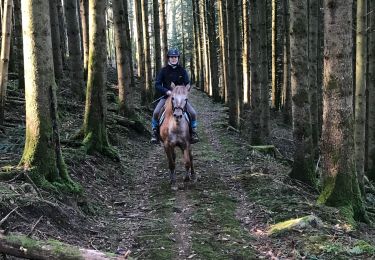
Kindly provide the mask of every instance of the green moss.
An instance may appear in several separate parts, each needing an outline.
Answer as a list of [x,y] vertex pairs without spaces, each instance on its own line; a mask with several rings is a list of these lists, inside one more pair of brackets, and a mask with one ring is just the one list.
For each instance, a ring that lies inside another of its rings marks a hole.
[[370,245],[368,242],[361,240],[360,240],[355,243],[354,247],[349,250],[349,253],[356,255],[367,254],[375,254],[375,247],[374,245]]
[[[174,252],[175,244],[170,237],[173,229],[169,220],[172,217],[175,194],[170,192],[170,187],[169,183],[164,183],[159,187],[155,188],[151,193],[150,197],[155,199],[152,202],[152,208],[156,209],[156,218],[160,221],[153,221],[151,220],[145,224],[145,228],[143,228],[141,233],[136,237],[137,246],[135,247],[143,249],[140,251],[134,251],[134,257],[140,257],[143,259],[172,259],[177,254]],[[161,205],[160,202],[164,202]]]
[[[199,206],[196,211],[192,216],[193,228],[199,232],[199,236],[193,237],[193,241],[192,249],[198,256],[198,258],[207,259],[226,259],[231,258],[233,259],[240,258],[238,259],[255,257],[254,253],[251,248],[246,247],[241,243],[249,243],[243,241],[251,241],[253,238],[249,236],[241,226],[239,222],[235,217],[235,213],[237,206],[237,201],[223,193],[219,192],[213,192],[209,195],[209,199],[202,197],[200,193],[194,192],[193,197],[196,204],[199,203]],[[225,190],[221,183],[212,183],[216,188],[211,190]]]
[[317,201],[319,205],[320,204],[325,204],[326,202],[333,190],[335,185],[335,178],[331,177],[329,177],[325,179],[323,183],[323,189],[320,194]]
[[326,90],[328,90],[329,91],[338,89],[339,87],[337,80],[334,76],[330,75],[330,77],[327,83]]
[[73,246],[67,245],[59,241],[54,240],[40,241],[34,240],[29,238],[25,236],[16,236],[12,235],[5,238],[10,243],[24,248],[30,251],[34,250],[38,251],[41,247],[47,248],[51,248],[51,253],[54,257],[58,255],[64,257],[64,259],[82,259],[79,249]]
[[281,222],[271,226],[268,230],[267,233],[271,235],[278,234],[279,234],[285,231],[288,231],[294,228],[304,228],[308,226],[311,226],[312,221],[313,222],[317,225],[321,225],[320,220],[316,217],[314,215],[310,215],[300,218],[292,219],[285,221]]
[[337,242],[334,243],[330,242],[326,242],[325,244],[320,247],[320,248],[323,252],[328,253],[335,255],[337,255],[345,251],[345,249],[343,245],[341,243]]
[[120,160],[118,152],[111,146],[110,146],[107,138],[106,131],[102,130],[104,131],[99,131],[99,133],[95,133],[94,131],[87,132],[83,141],[83,144],[88,155],[97,152],[114,160],[119,161]]

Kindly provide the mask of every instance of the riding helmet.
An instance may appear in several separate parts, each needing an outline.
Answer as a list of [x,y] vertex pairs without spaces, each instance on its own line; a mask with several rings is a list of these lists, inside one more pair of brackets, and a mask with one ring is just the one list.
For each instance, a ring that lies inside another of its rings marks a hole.
[[167,55],[167,57],[180,57],[180,51],[179,53],[178,49],[169,49]]

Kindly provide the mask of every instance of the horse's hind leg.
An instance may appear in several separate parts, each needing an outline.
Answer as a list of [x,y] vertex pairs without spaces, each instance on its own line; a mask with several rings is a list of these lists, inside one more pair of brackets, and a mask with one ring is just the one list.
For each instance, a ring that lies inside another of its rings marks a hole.
[[191,162],[191,150],[188,146],[184,151],[184,155],[185,169],[186,170],[185,172],[184,181],[187,182],[191,180],[192,160]]
[[176,188],[176,179],[175,164],[175,160],[176,156],[175,153],[174,148],[169,147],[165,147],[165,150],[167,155],[169,167],[170,173],[170,182],[173,190],[174,189]]

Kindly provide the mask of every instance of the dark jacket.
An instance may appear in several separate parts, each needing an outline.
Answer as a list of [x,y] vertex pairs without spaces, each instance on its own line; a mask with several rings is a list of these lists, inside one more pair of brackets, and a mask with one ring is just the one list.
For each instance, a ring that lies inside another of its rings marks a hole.
[[171,85],[172,81],[175,85],[186,85],[190,83],[188,74],[187,72],[182,66],[178,65],[174,68],[172,66],[168,65],[164,67],[163,67],[158,74],[155,81],[155,87],[156,89],[160,94],[165,95],[168,90],[172,90]]

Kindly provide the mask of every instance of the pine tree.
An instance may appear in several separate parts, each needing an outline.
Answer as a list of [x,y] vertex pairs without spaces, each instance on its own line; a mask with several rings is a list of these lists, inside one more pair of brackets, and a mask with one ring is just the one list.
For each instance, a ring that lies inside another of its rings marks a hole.
[[291,12],[290,21],[290,44],[291,66],[291,76],[293,120],[293,133],[295,148],[293,168],[290,174],[291,177],[314,187],[316,183],[313,160],[310,111],[308,78],[304,76],[308,69],[308,27],[307,12],[308,8],[307,1],[295,0],[290,0],[290,8]]
[[106,115],[107,109],[105,85],[106,73],[106,33],[105,13],[106,5],[105,1],[97,0],[89,1],[89,22],[90,26],[89,43],[89,57],[86,101],[83,130],[84,128],[84,138],[83,143],[88,153],[98,152],[113,158],[118,158],[118,156],[114,150],[109,144],[107,136],[106,121]]
[[353,122],[353,90],[352,85],[353,81],[352,66],[352,45],[353,47],[352,34],[353,17],[352,10],[353,0],[324,0],[324,7],[325,14],[324,25],[324,34],[325,40],[324,55],[325,53],[324,67],[323,118],[322,141],[322,182],[323,186],[318,202],[331,206],[339,207],[344,212],[347,217],[357,220],[366,220],[366,216],[356,174],[354,151]]
[[57,113],[56,88],[53,66],[53,60],[49,11],[49,1],[45,0],[38,1],[32,0],[22,0],[22,20],[24,47],[25,69],[25,76],[27,79],[25,87],[26,105],[26,135],[25,146],[20,164],[24,169],[29,171],[29,174],[36,184],[48,188],[53,188],[52,183],[60,187],[66,187],[72,190],[77,190],[78,187],[72,182],[68,174],[61,152],[60,145]]

